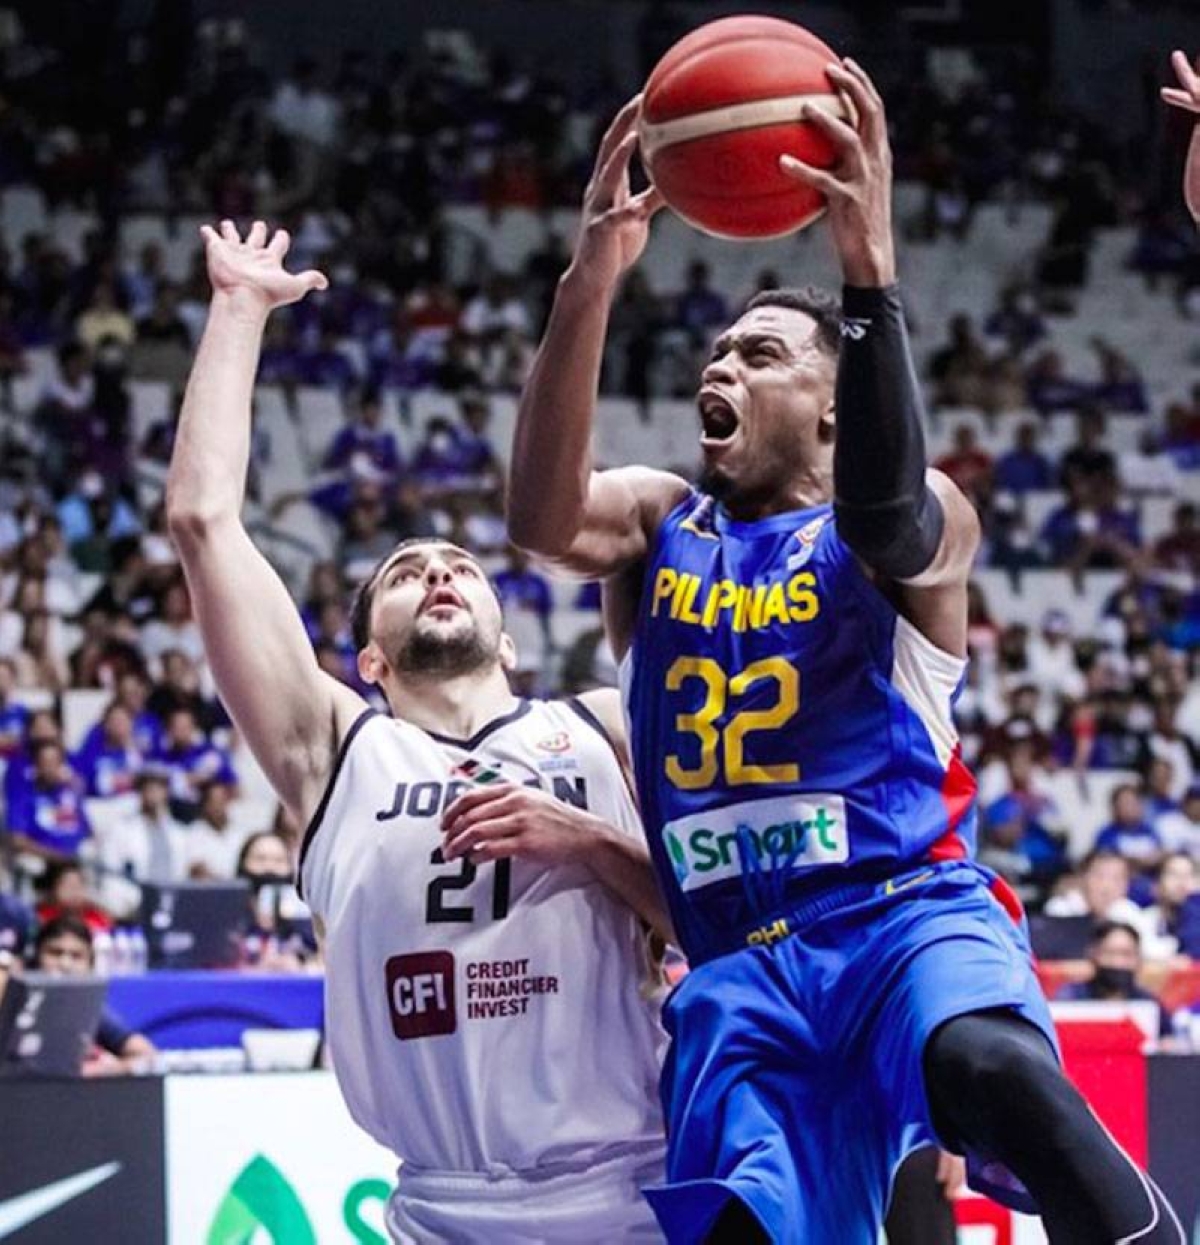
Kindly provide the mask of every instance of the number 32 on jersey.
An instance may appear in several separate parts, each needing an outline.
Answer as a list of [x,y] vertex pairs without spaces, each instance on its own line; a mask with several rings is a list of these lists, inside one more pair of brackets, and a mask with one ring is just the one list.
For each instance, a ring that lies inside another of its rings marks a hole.
[[[718,780],[723,765],[725,785],[736,786],[799,781],[800,772],[797,764],[758,765],[747,760],[744,752],[748,735],[781,727],[795,717],[800,705],[800,677],[798,671],[782,657],[771,657],[756,661],[730,677],[712,658],[679,656],[665,674],[667,692],[679,692],[689,684],[701,684],[705,697],[697,711],[676,714],[676,731],[694,737],[699,751],[699,764],[687,765],[676,753],[665,757],[665,775],[677,789],[696,790],[710,787]],[[774,684],[774,700],[762,708],[737,710],[737,703],[754,688],[756,702],[761,702],[770,684]],[[719,725],[729,709],[733,712],[723,727]]]

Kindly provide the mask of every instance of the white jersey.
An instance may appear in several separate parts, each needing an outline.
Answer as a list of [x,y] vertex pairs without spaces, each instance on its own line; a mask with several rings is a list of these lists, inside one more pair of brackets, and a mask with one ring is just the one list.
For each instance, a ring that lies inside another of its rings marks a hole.
[[453,741],[370,710],[348,732],[324,798],[306,835],[300,863],[304,896],[325,930],[327,1032],[334,1069],[352,1115],[365,1130],[404,1160],[400,1183],[439,1173],[477,1174],[485,1179],[583,1170],[619,1156],[661,1152],[663,1129],[656,1086],[664,1042],[642,926],[636,916],[580,865],[546,867],[517,858],[475,866],[465,859],[442,863],[441,812],[469,783],[459,766],[471,761],[580,805],[629,836],[641,837],[636,809],[611,745],[596,719],[578,702],[522,701],[518,709],[490,723],[469,741]]

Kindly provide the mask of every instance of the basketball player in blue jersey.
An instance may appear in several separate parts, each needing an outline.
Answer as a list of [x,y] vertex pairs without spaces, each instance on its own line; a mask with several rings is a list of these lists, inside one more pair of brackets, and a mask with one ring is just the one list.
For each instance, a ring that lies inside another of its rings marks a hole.
[[621,707],[610,688],[567,702],[519,700],[506,680],[516,656],[487,575],[469,552],[439,539],[403,542],[382,561],[356,596],[353,620],[360,675],[382,691],[393,713],[376,713],[358,694],[320,670],[291,597],[246,533],[240,515],[249,452],[250,402],[263,329],[270,312],[325,284],[320,274],[284,271],[287,236],[256,223],[244,240],[229,222],[204,234],[214,297],[185,398],[168,481],[167,509],[221,698],[282,801],[306,830],[298,877],[320,930],[326,965],[326,1027],[338,1082],[354,1120],[404,1161],[385,1221],[396,1242],[535,1242],[573,1245],[662,1239],[639,1187],[662,1177],[662,1119],[654,1091],[664,1044],[644,923],[669,929],[620,759]]
[[909,353],[892,255],[890,154],[881,99],[863,70],[848,59],[827,72],[854,104],[854,124],[810,110],[839,153],[825,173],[784,157],[783,168],[823,192],[846,283],[841,302],[815,289],[762,293],[716,342],[697,393],[704,468],[699,489],[668,473],[631,467],[592,472],[588,447],[607,319],[620,278],[642,253],[659,196],[629,189],[638,100],[620,112],[601,145],[573,260],[563,277],[518,415],[509,504],[511,538],[554,568],[606,582],[606,624],[621,666],[643,824],[690,970],[666,1006],[672,1043],[661,1086],[668,1127],[668,1183],[647,1193],[670,1240],[873,1245],[901,1158],[935,1141],[968,1157],[972,1185],[1041,1212],[1053,1242],[1180,1242],[1183,1234],[1165,1201],[1110,1137],[1063,1074],[1016,898],[974,860],[974,781],[961,761],[950,710],[965,675],[967,581],[980,534],[974,510],[949,479],[926,468],[920,395]]
[[[1178,87],[1165,87],[1161,89],[1162,98],[1169,104],[1194,114],[1200,115],[1200,76],[1183,51],[1177,50],[1172,54],[1171,62],[1178,81]],[[1183,186],[1185,202],[1194,221],[1200,226],[1200,124],[1194,126],[1186,159]]]

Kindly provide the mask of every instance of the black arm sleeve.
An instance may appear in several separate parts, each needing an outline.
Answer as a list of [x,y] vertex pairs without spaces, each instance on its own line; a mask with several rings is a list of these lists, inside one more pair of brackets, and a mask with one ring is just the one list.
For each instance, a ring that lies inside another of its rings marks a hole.
[[839,535],[867,566],[894,580],[912,578],[929,567],[940,545],[945,521],[941,504],[925,483],[925,448],[922,424],[923,403],[910,352],[898,286],[882,288],[844,287],[844,316],[836,388],[837,433],[834,460],[835,506]]

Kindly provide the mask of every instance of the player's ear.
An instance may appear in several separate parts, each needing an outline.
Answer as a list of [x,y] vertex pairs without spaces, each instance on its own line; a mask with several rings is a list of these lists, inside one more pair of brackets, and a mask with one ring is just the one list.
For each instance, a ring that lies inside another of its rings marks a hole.
[[376,644],[372,641],[358,652],[356,659],[357,670],[361,679],[368,684],[382,685],[385,676],[387,672],[387,664]]
[[515,671],[517,663],[517,652],[515,644],[508,632],[502,632],[500,636],[498,656],[503,669],[507,672]]
[[834,400],[831,396],[829,403],[819,419],[818,434],[820,441],[824,444],[833,444],[836,434],[836,409]]

